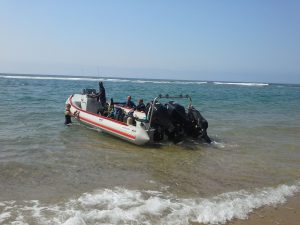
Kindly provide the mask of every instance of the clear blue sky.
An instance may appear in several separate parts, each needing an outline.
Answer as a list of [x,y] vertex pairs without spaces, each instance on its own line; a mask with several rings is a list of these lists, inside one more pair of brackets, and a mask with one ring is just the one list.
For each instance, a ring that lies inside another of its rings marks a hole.
[[88,1],[28,0],[24,1],[8,0],[0,0],[0,72],[46,74],[93,75],[107,76],[182,79],[245,81],[300,83],[300,1],[255,0],[249,1],[215,1],[187,0],[178,1],[174,0],[166,1],[152,0]]

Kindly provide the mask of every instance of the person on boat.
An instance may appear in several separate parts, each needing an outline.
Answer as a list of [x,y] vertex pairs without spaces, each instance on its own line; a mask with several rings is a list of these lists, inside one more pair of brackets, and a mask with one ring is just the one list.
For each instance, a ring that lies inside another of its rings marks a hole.
[[145,111],[146,107],[144,103],[143,104],[143,99],[139,99],[138,104],[136,107],[136,110],[141,111]]
[[107,112],[108,116],[106,117],[113,118],[114,118],[115,114],[115,111],[113,98],[111,98],[109,105],[108,103]]
[[135,103],[132,101],[131,100],[131,96],[129,96],[128,95],[127,100],[126,102],[116,102],[113,104],[118,105],[125,106],[126,107],[135,109],[136,107]]
[[103,85],[103,82],[100,81],[99,84],[99,89],[98,98],[98,102],[100,102],[103,107],[105,106],[106,102],[106,96],[105,89]]
[[136,106],[134,102],[132,101],[131,100],[131,96],[129,96],[127,97],[127,101],[125,105],[125,106],[131,108],[135,108]]
[[71,106],[70,104],[67,104],[65,110],[65,123],[63,124],[67,125],[71,125],[72,124],[71,117],[73,116],[70,110]]

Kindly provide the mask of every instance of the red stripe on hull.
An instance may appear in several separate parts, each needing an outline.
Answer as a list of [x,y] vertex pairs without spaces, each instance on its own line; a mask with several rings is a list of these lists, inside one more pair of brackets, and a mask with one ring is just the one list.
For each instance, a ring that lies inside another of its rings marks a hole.
[[[79,117],[79,120],[82,120],[86,122],[94,125],[98,127],[109,131],[126,137],[130,139],[135,140],[136,137],[132,135],[126,133],[115,129],[98,123],[91,120],[83,117]],[[96,114],[85,112],[87,111],[82,110],[74,105],[72,102],[72,98],[71,96],[70,101],[71,105],[76,109],[85,113],[90,114],[99,118],[103,119],[107,119],[107,118],[100,116]],[[110,119],[108,119],[112,122],[114,122],[122,125],[129,126],[126,124],[121,123],[118,121],[114,121]]]
[[135,139],[135,136],[131,135],[126,133],[112,128],[101,124],[95,122],[91,120],[87,119],[83,117],[80,117],[79,120],[82,120],[86,122],[94,125],[100,128],[108,130],[114,133],[116,133],[120,135],[124,136],[133,140]]

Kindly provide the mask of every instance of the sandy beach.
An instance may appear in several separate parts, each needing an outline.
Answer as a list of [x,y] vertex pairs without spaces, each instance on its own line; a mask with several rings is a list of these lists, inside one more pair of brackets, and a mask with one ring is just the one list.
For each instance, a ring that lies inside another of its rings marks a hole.
[[228,223],[228,225],[299,225],[300,223],[300,194],[296,194],[298,195],[288,198],[286,203],[282,204],[280,204],[274,207],[272,206],[266,206],[252,212],[247,220],[234,220]]

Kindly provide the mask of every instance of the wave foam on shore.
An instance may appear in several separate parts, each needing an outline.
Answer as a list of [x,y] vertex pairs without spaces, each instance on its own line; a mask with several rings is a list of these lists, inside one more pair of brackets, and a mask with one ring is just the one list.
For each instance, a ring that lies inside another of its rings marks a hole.
[[300,191],[300,181],[292,185],[283,185],[273,188],[264,188],[251,191],[242,190],[235,192],[224,193],[214,197],[208,198],[178,198],[170,194],[165,194],[158,191],[149,191],[131,190],[120,188],[98,190],[92,193],[84,193],[79,198],[70,200],[52,205],[47,205],[36,200],[26,201],[6,201],[0,202],[0,223],[31,224],[62,224],[64,225],[107,224],[188,224],[191,222],[196,222],[208,224],[223,224],[233,219],[246,219],[249,213],[258,208],[265,206],[274,206],[285,202],[287,197],[289,197]]

